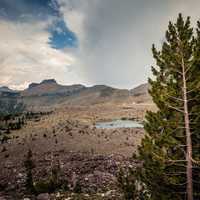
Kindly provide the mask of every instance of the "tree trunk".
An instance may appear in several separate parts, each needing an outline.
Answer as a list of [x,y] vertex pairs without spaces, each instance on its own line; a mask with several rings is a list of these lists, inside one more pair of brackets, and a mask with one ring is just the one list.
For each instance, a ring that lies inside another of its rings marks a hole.
[[187,181],[187,200],[193,200],[193,186],[192,169],[192,145],[191,134],[190,125],[188,109],[187,89],[186,78],[186,73],[184,61],[182,56],[182,64],[183,82],[183,91],[184,109],[184,118],[185,124],[186,142],[187,149],[186,152],[186,157],[187,165],[186,169]]

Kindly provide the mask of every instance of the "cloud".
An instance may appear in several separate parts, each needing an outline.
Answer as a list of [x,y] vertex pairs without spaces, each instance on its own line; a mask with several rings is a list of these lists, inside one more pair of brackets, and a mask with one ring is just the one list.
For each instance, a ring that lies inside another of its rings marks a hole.
[[195,21],[198,15],[198,8],[200,4],[197,0],[190,1],[182,0],[175,1],[171,0],[166,1],[154,0],[149,1],[143,0],[127,0],[123,1],[119,0],[111,0],[107,1],[97,0],[91,2],[90,0],[57,0],[60,6],[60,11],[63,15],[67,26],[76,33],[80,40],[80,47],[78,57],[78,74],[89,84],[106,84],[123,88],[131,88],[139,84],[147,81],[147,77],[151,75],[150,67],[153,63],[151,52],[151,46],[153,42],[160,46],[163,40],[168,23],[169,20],[175,20],[179,12],[183,12],[183,14],[192,16]]
[[[40,5],[41,1],[35,0],[37,6],[42,6],[36,13],[37,9],[32,13],[30,4],[24,5],[24,1],[20,0],[16,8],[11,0],[2,0],[10,8],[12,12],[5,8],[0,9],[0,71],[0,85],[8,85],[14,88],[24,88],[30,81],[39,82],[45,78],[54,78],[64,84],[81,83],[89,85],[98,84],[105,84],[122,88],[131,88],[146,81],[151,74],[150,67],[153,63],[151,52],[151,46],[154,42],[158,47],[162,44],[169,20],[174,21],[177,17],[178,13],[181,12],[186,16],[191,16],[193,26],[199,17],[199,10],[200,2],[197,0],[169,0],[165,1],[155,0],[91,0],[48,0],[48,5],[44,4]],[[63,30],[61,30],[59,26],[55,26],[57,20],[65,21],[66,29],[72,32],[77,40],[79,45],[73,45],[74,43],[68,38],[71,43],[72,48],[67,47],[61,50],[55,49],[52,46],[63,46],[61,43],[64,36]],[[54,27],[55,35],[63,33],[63,37],[57,37],[57,40],[51,41],[54,37],[48,27]],[[18,18],[21,20],[14,20]]]
[[48,26],[52,23],[52,20],[40,21],[19,22],[15,22],[7,20],[0,20],[0,31],[1,35],[0,40],[0,85],[8,85],[16,89],[20,89],[26,86],[31,82],[39,82],[43,79],[48,78],[56,78],[62,83],[66,82],[71,83],[78,81],[76,75],[73,74],[73,72],[68,72],[70,67],[75,61],[74,56],[68,52],[60,51],[52,48],[49,43],[50,34],[47,30]]

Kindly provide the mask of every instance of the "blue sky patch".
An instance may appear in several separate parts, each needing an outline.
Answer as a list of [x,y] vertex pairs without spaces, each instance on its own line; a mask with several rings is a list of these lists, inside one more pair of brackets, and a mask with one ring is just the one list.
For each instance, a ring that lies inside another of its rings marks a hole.
[[57,49],[70,48],[74,48],[78,47],[78,40],[75,34],[67,28],[64,21],[63,20],[59,20],[52,26],[54,27],[50,27],[49,31],[51,32],[50,42],[49,43],[52,47]]
[[1,0],[0,3],[0,17],[6,18],[13,21],[20,20],[21,16],[26,15],[30,15],[37,19],[44,18],[48,16],[49,15],[58,16],[59,14],[58,10],[54,9],[56,8],[52,6],[52,0],[17,0],[17,2],[15,2],[12,0]]
[[13,0],[0,0],[0,18],[4,18],[11,21],[23,21],[30,22],[30,24],[32,20],[46,20],[51,16],[55,17],[56,21],[48,30],[51,34],[50,40],[49,44],[50,44],[52,48],[60,49],[67,48],[73,48],[78,47],[78,40],[76,35],[70,30],[68,28],[63,20],[63,18],[60,14],[59,11],[59,7],[56,0],[17,0],[17,4],[16,2],[15,4]]

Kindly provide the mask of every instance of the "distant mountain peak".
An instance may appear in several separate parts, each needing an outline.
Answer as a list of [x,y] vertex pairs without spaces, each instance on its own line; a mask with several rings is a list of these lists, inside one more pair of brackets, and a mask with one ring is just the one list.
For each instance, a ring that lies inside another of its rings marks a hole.
[[38,86],[40,84],[36,83],[32,83],[30,84],[29,84],[28,88],[30,89]]
[[84,89],[86,87],[84,86],[79,84],[73,85],[69,85],[67,86],[58,84],[56,80],[54,79],[46,79],[38,83],[31,83],[28,88],[21,92],[21,95],[24,96],[57,96],[68,96],[71,94],[76,93],[79,91]]
[[2,86],[1,88],[0,86],[0,92],[13,92],[15,91],[10,89],[10,88],[6,86]]
[[43,80],[40,84],[57,84],[56,80],[54,79],[47,79]]
[[3,87],[0,87],[2,89],[10,90],[10,88],[6,86],[1,86]]
[[104,85],[96,85],[89,87],[80,84],[66,85],[61,85],[57,83],[55,79],[47,79],[37,83],[31,83],[28,88],[22,91],[17,92],[10,92],[10,89],[7,87],[0,87],[0,97],[4,95],[15,95],[19,94],[23,98],[27,105],[33,106],[37,106],[41,105],[48,106],[61,104],[63,103],[69,105],[85,105],[100,104],[105,102],[120,103],[118,102],[128,103],[132,102],[137,103],[148,103],[153,101],[148,93],[149,84],[142,84],[135,88],[131,90],[123,89],[119,89],[111,87]]
[[142,84],[130,90],[131,94],[135,96],[144,95],[144,94],[148,94],[148,90],[150,86],[149,85],[148,83],[143,83],[145,84]]
[[41,82],[39,83],[33,83],[29,84],[28,90],[29,89],[31,89],[36,87],[40,85],[47,84],[57,84],[56,80],[54,79],[46,79]]

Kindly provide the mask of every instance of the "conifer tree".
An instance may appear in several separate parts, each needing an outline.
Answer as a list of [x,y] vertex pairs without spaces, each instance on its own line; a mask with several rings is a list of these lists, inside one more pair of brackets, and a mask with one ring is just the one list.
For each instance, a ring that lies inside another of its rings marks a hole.
[[159,52],[153,44],[152,51],[157,65],[151,69],[155,78],[149,79],[150,87],[150,93],[154,102],[158,108],[156,112],[148,112],[146,116],[145,125],[145,130],[147,133],[139,149],[139,157],[143,162],[143,166],[139,171],[139,178],[144,183],[151,194],[151,199],[156,200],[179,200],[188,199],[186,200],[200,199],[200,161],[200,72],[200,25],[199,21],[196,33],[191,27],[189,16],[185,21],[180,13],[175,24],[170,21],[166,35],[166,40],[163,44]]
[[35,188],[33,182],[33,177],[32,172],[35,167],[35,165],[32,159],[32,152],[29,148],[29,150],[27,154],[26,161],[25,159],[24,164],[26,171],[26,183],[25,183],[27,190],[31,193],[35,193]]

